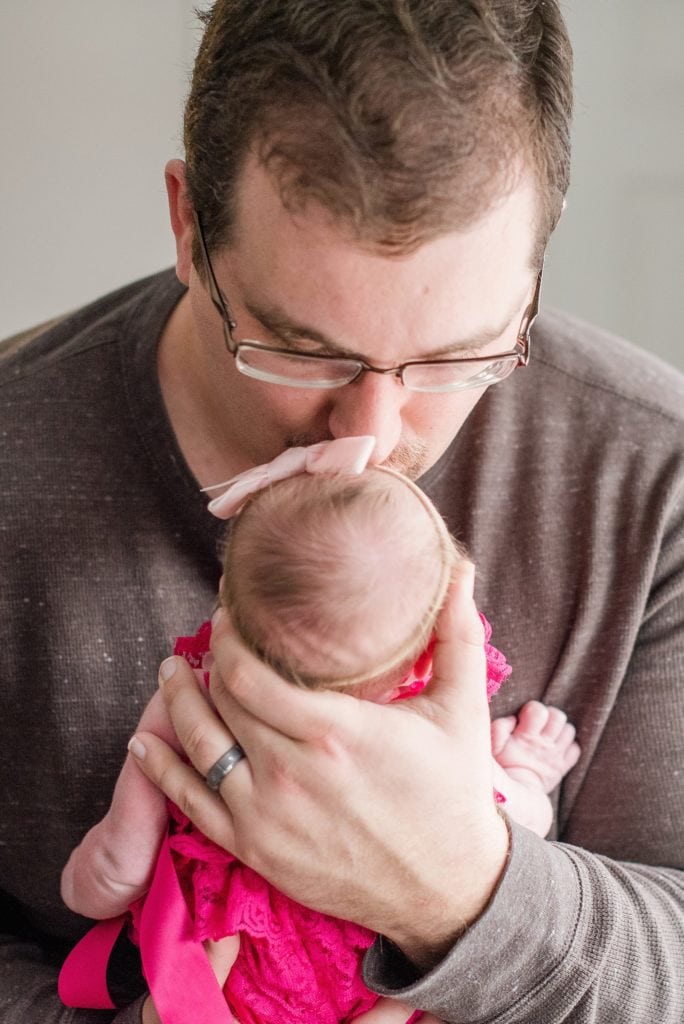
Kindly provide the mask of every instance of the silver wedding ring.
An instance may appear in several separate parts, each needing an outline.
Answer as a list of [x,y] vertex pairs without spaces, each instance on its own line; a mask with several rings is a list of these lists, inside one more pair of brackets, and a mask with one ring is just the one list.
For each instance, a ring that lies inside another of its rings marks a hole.
[[206,784],[213,791],[217,791],[222,781],[246,755],[240,745],[236,743],[223,754],[211,767],[206,777]]

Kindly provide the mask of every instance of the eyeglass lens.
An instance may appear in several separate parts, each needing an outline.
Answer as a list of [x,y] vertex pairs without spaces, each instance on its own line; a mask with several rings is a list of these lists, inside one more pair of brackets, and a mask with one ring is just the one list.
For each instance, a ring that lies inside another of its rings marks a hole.
[[[254,342],[242,342],[238,347],[236,358],[238,369],[247,375],[270,382],[309,388],[339,387],[351,382],[366,368],[357,360],[320,358],[282,351],[272,351]],[[403,385],[412,390],[434,392],[458,390],[485,386],[505,379],[517,365],[517,356],[513,355],[488,362],[430,362],[407,364],[401,372]]]

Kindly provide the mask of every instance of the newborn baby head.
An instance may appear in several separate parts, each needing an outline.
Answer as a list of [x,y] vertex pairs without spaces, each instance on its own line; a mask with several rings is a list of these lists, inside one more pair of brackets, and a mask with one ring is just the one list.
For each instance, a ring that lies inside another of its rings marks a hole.
[[298,474],[268,487],[252,496],[235,520],[227,547],[221,597],[246,645],[287,679],[302,686],[362,690],[365,696],[381,700],[405,676],[430,639],[459,552],[433,504],[410,480],[390,470],[375,466],[358,476]]

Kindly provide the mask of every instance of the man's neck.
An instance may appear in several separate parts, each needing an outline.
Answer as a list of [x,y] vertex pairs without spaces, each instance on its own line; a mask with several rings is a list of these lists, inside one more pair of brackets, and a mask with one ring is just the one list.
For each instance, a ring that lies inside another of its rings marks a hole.
[[238,452],[228,436],[214,392],[211,388],[212,377],[196,332],[189,297],[186,293],[174,310],[163,331],[158,350],[157,367],[160,386],[167,413],[179,447],[191,472],[201,487],[219,483],[249,467],[249,463]]

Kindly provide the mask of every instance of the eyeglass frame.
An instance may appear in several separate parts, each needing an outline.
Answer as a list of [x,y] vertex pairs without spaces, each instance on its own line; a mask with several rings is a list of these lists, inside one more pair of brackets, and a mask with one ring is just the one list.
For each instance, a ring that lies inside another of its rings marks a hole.
[[[210,298],[221,318],[226,349],[235,360],[242,345],[267,352],[294,355],[305,360],[309,359],[352,362],[359,365],[358,373],[350,380],[338,384],[328,383],[318,386],[320,390],[345,386],[357,380],[363,373],[371,372],[383,375],[394,374],[405,388],[403,372],[406,367],[414,365],[431,365],[469,363],[487,363],[517,355],[518,362],[513,369],[527,366],[530,359],[531,341],[530,332],[539,312],[543,267],[539,270],[532,299],[524,311],[516,339],[516,348],[505,353],[448,359],[415,359],[387,368],[377,367],[358,356],[348,357],[315,353],[297,352],[276,346],[269,346],[255,340],[239,342],[232,333],[237,329],[237,323],[233,316],[227,299],[220,289],[212,266],[199,212],[192,210],[207,278]],[[281,386],[298,387],[296,382],[270,381]],[[453,391],[468,390],[467,386]],[[501,381],[491,381],[490,386]],[[470,388],[482,385],[474,384]]]

